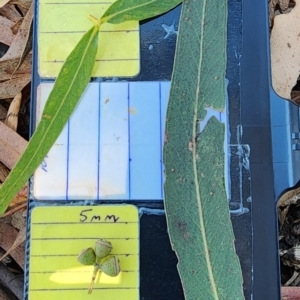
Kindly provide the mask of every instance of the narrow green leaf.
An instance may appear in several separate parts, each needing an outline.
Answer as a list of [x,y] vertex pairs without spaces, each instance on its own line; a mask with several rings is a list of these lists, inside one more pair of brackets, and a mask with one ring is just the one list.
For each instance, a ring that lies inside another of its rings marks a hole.
[[90,79],[98,46],[98,33],[99,27],[95,24],[82,38],[68,57],[61,70],[55,82],[55,84],[45,106],[40,123],[30,140],[27,147],[3,184],[0,188],[0,215],[2,215],[6,209],[14,195],[19,191],[43,160],[58,137],[70,116],[76,107]]
[[167,112],[166,133],[166,142],[164,146],[164,160],[166,180],[164,188],[165,198],[165,206],[171,243],[178,256],[178,269],[183,285],[186,300],[225,300],[230,299],[239,300],[244,299],[242,287],[242,276],[240,264],[234,248],[234,238],[224,183],[224,149],[225,127],[214,117],[210,119],[201,134],[198,121],[204,119],[207,107],[220,111],[224,110],[225,106],[226,33],[227,21],[227,0],[222,0],[217,3],[213,0],[195,0],[184,2],[182,10],[169,103]]
[[101,23],[107,22],[117,24],[125,21],[134,20],[141,21],[164,13],[170,10],[175,7],[183,1],[181,0],[128,0],[118,0],[110,6],[101,18]]

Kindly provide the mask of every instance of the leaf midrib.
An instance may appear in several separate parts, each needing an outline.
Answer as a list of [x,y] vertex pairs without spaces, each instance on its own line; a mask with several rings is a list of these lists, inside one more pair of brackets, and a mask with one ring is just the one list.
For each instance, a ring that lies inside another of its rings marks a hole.
[[203,58],[203,44],[204,36],[203,38],[204,30],[204,23],[206,8],[207,0],[203,0],[202,21],[200,36],[201,36],[200,47],[199,64],[197,78],[196,96],[195,99],[196,99],[194,111],[193,126],[193,136],[192,140],[193,144],[193,166],[195,181],[195,185],[197,201],[199,214],[200,224],[200,229],[203,241],[204,249],[205,260],[207,264],[207,266],[209,277],[211,283],[211,287],[214,299],[219,300],[219,298],[213,273],[212,268],[211,260],[208,248],[208,243],[207,241],[205,228],[201,197],[200,194],[199,181],[197,167],[196,138],[198,133],[196,131],[198,127],[197,125],[198,119],[198,110],[200,95],[200,88],[201,70]]
[[[56,117],[60,111],[61,108],[64,104],[68,95],[69,95],[72,86],[73,86],[74,82],[77,77],[80,68],[81,68],[82,64],[84,61],[87,53],[87,49],[88,49],[95,35],[98,31],[98,27],[94,25],[94,29],[91,36],[83,55],[82,56],[79,66],[77,69],[69,87],[66,94],[53,117],[46,130],[44,135],[34,153],[29,161],[17,178],[15,182],[18,182],[20,177],[26,172],[26,170],[31,163],[34,159],[39,150],[43,143]],[[11,186],[7,191],[2,200],[1,205],[6,197],[14,187],[14,185],[11,185]]]

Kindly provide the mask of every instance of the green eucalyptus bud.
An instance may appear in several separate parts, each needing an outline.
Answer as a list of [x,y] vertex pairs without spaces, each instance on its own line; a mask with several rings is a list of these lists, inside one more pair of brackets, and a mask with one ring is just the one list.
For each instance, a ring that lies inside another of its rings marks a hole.
[[100,239],[96,241],[95,246],[95,253],[98,259],[101,259],[105,257],[109,254],[110,254],[111,250],[112,250],[112,246],[110,242],[105,240]]
[[94,251],[92,247],[85,249],[81,251],[77,258],[80,263],[84,265],[94,265],[96,261],[96,256]]
[[119,260],[116,256],[111,256],[105,259],[100,267],[102,272],[109,276],[113,277],[117,276],[120,272],[121,271],[120,267]]

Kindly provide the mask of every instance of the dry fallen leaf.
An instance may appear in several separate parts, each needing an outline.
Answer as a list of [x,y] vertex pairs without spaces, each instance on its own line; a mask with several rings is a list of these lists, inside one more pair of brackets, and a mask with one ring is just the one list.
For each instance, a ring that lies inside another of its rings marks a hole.
[[[25,241],[26,235],[26,226],[22,227],[24,228],[21,228],[12,245],[0,259],[0,262],[6,257],[12,253],[15,249]],[[24,268],[24,265],[20,267]]]
[[6,45],[10,46],[14,38],[14,35],[12,29],[11,31],[11,27],[15,24],[8,19],[4,17],[0,16],[0,25],[1,31],[0,38],[0,42]]
[[2,7],[7,4],[10,0],[0,0],[0,7]]
[[27,46],[28,40],[30,35],[30,31],[32,22],[33,14],[33,4],[32,4],[25,17],[20,28],[11,45],[11,46],[7,52],[0,60],[6,60],[15,58],[22,57],[24,50]]
[[16,94],[18,94],[31,80],[31,75],[27,75],[26,73],[26,75],[10,80],[0,83],[0,99],[3,99],[14,98]]
[[[19,63],[20,59],[20,57],[16,58],[2,61],[0,61],[0,82],[3,81],[8,80],[11,78],[13,73],[16,69]],[[31,73],[31,66],[32,56],[33,55],[29,54],[23,63],[14,75],[14,78],[19,77],[21,77],[25,75],[30,75]]]
[[13,24],[15,25],[11,26],[10,30],[11,29],[14,35],[15,35],[19,32],[18,31],[22,24],[23,20],[23,18],[22,18],[17,22]]
[[29,53],[30,51],[31,53],[32,41],[32,32],[33,28],[31,24],[29,35],[28,38],[27,43],[24,47],[22,54],[16,67],[12,74],[12,78],[11,76],[12,79],[16,73],[20,68],[23,63],[26,59]]
[[28,142],[19,135],[14,131],[1,122],[0,123],[0,161],[2,162],[10,169],[15,165],[16,161],[17,161],[27,145]]
[[[13,98],[8,111],[6,121],[5,114],[8,105],[0,106],[0,162],[0,185],[8,175],[9,171],[6,167],[12,168],[15,163],[19,158],[27,145],[27,142],[15,132],[3,124],[2,121],[15,130],[18,124],[19,111],[22,100],[22,106],[29,98],[28,93],[29,83],[31,79],[31,66],[32,56],[30,52],[31,48],[33,4],[33,0],[0,0],[0,42],[10,47],[4,56],[0,59],[0,98],[8,102]],[[0,247],[8,251],[0,260],[10,254],[17,263],[23,268],[24,266],[24,243],[26,236],[26,231],[25,220],[22,216],[26,211],[28,186],[26,184],[13,199],[6,214],[7,216],[12,215],[12,217],[1,218],[0,223]],[[19,234],[10,224],[4,224],[5,220],[10,220],[9,222],[20,229]],[[5,299],[0,292],[0,299]],[[22,128],[22,118],[19,122]]]
[[[25,16],[27,14],[28,8],[27,8],[22,5],[23,6],[17,5],[16,5],[19,11],[21,12],[22,16]],[[12,4],[16,4],[17,3],[9,2]],[[32,3],[31,1],[30,5]]]
[[32,3],[32,1],[30,0],[25,1],[21,0],[23,1],[11,1],[10,4],[14,4],[19,6],[17,7],[23,7],[23,8],[28,10],[30,7]]
[[[299,245],[295,245],[290,248],[286,250],[280,249],[280,252],[281,260],[284,264],[288,266],[293,266],[298,268],[296,269],[299,269],[300,263],[300,247]],[[294,280],[295,280],[298,275],[295,275],[295,277],[293,280],[292,278],[288,281],[291,281],[284,284],[286,285],[290,285],[290,283]]]
[[7,114],[7,109],[2,105],[0,105],[0,121],[3,122],[5,121]]
[[288,212],[290,205],[295,204],[300,198],[300,187],[296,187],[298,188],[288,190],[281,195],[277,203],[277,206],[278,216],[281,226],[284,224],[287,212]]
[[27,208],[26,210],[27,204],[27,199],[26,197],[25,203],[19,205],[15,207],[14,208],[7,211],[0,217],[3,218],[10,216],[16,212],[20,211],[21,209],[22,211],[22,215],[23,213],[25,217],[27,214]]
[[7,113],[7,116],[5,121],[5,125],[6,125],[15,131],[17,130],[18,122],[18,117],[20,109],[22,98],[22,94],[20,91],[14,98],[11,103],[9,109]]
[[23,212],[20,210],[18,210],[18,211],[12,214],[12,216],[11,225],[15,227],[16,229],[20,230],[25,227],[26,227],[26,219],[23,215]]
[[9,173],[9,169],[2,163],[0,161],[0,182],[2,182],[3,183],[6,178],[7,177]]
[[274,21],[274,25],[271,34],[271,50],[272,72],[272,83],[274,89],[278,95],[284,98],[291,99],[291,90],[295,85],[299,76],[300,64],[300,17],[299,19],[300,11],[300,0],[295,0],[296,4],[295,8],[290,13],[275,16]]
[[289,4],[290,0],[278,0],[279,5],[280,9],[284,11],[285,10],[289,7]]
[[[9,212],[13,213],[18,210],[18,208],[20,209],[22,205],[24,208],[24,203],[26,206],[27,202],[28,188],[27,182],[22,188],[16,195],[12,201],[9,206]],[[14,212],[11,212],[12,211]]]
[[1,15],[7,18],[13,22],[17,22],[22,16],[18,11],[14,5],[5,5],[5,6],[0,8],[0,15]]
[[[23,239],[22,238],[23,233],[21,232],[20,236],[18,232],[13,226],[4,223],[0,223],[0,247],[7,251],[12,247],[18,237],[18,239],[17,243],[19,243],[19,241]],[[21,268],[24,268],[24,245],[21,246],[13,250],[10,254],[13,258],[18,264]]]
[[290,0],[268,0],[269,14],[269,23],[270,27],[272,25],[275,14],[276,9],[279,8],[281,12],[282,12],[286,11],[289,7]]

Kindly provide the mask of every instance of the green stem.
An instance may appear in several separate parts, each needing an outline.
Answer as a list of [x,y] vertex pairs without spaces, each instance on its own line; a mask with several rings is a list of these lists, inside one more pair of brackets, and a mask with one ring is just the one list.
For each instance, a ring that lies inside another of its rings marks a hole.
[[93,289],[95,280],[97,276],[98,270],[99,272],[99,267],[98,263],[95,263],[94,268],[94,269],[91,282],[88,290],[88,294],[91,294]]
[[99,28],[100,28],[101,22],[102,21],[92,15],[89,15],[89,18],[94,24],[95,25]]

